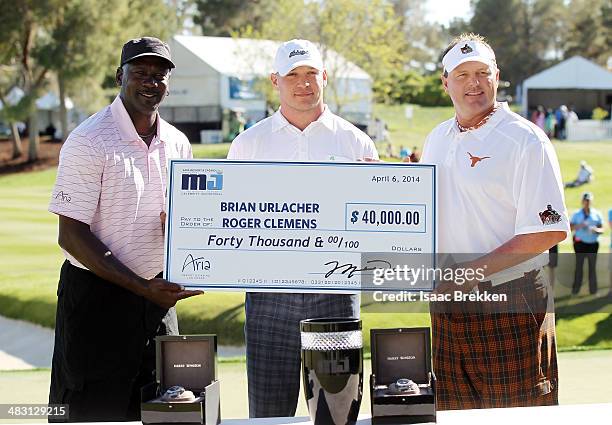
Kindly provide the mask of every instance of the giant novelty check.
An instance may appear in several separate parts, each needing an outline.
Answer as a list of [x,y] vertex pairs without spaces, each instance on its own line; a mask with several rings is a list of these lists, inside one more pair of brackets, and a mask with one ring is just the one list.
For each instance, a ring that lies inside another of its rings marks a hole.
[[364,163],[338,163],[184,160],[171,160],[169,168],[169,176],[166,233],[165,276],[168,280],[193,288],[228,291],[248,291],[353,293],[363,290],[386,290],[372,283],[372,274],[391,265],[386,256],[413,254],[431,254],[432,262],[435,251],[436,212],[435,166],[422,164]]

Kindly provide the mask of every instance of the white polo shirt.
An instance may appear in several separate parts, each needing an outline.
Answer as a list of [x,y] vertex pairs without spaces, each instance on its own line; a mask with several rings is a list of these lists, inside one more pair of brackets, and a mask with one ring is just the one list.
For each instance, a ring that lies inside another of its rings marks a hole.
[[371,158],[378,159],[378,154],[373,142],[367,135],[352,124],[329,111],[327,105],[324,111],[318,119],[310,124],[302,131],[289,123],[280,110],[237,136],[231,145],[227,158],[232,159],[274,160],[297,161],[353,161],[358,159]]
[[[437,164],[438,182],[438,251],[442,253],[470,253],[487,254],[516,235],[548,231],[569,231],[569,227],[559,164],[552,144],[542,130],[532,123],[511,111],[505,102],[500,107],[485,125],[475,130],[460,132],[453,118],[437,126],[428,136],[423,150],[422,163]],[[547,256],[543,255],[491,276],[492,283],[499,283],[519,277],[525,272],[546,264]]]
[[[167,160],[171,158],[192,158],[191,145],[186,136],[158,116],[157,133],[149,147],[144,143],[138,134],[119,96],[117,96],[113,103],[84,121],[71,133],[61,149],[57,178],[48,211],[77,220],[89,225],[92,232],[112,251],[114,256],[141,277],[150,279],[163,270],[163,236],[159,216],[165,207]],[[76,267],[86,268],[65,251],[64,256]]]

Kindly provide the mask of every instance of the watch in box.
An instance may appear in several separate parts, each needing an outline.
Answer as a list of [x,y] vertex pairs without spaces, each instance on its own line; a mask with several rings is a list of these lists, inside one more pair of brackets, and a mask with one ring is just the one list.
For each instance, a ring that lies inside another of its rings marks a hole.
[[157,336],[156,341],[156,382],[142,388],[141,393],[141,419],[144,424],[175,423],[215,425],[220,424],[220,386],[217,376],[216,354],[217,344],[216,335],[188,335],[184,336]]
[[436,423],[436,413],[435,376],[432,371],[431,362],[430,328],[397,328],[395,329],[371,329],[371,352],[372,372],[370,383],[372,423],[378,424],[385,423]]

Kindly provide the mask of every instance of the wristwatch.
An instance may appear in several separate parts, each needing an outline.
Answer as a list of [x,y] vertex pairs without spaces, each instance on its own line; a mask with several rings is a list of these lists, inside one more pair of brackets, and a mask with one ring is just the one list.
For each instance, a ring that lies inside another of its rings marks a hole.
[[178,386],[173,386],[168,388],[164,394],[163,393],[162,399],[166,401],[172,401],[181,396],[185,391],[184,387]]
[[409,379],[405,378],[401,378],[396,381],[395,385],[398,391],[405,392],[415,393],[419,392],[419,389],[417,384],[413,381]]
[[173,386],[168,388],[162,397],[162,401],[173,402],[192,402],[195,398],[193,392],[186,390],[181,386]]

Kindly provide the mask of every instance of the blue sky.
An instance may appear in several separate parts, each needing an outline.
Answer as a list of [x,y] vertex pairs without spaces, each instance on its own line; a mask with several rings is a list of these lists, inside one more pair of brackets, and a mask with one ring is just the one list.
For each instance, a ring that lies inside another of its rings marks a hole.
[[426,0],[426,5],[425,7],[427,12],[426,16],[427,20],[444,24],[448,24],[453,18],[457,17],[468,18],[470,15],[470,0]]

